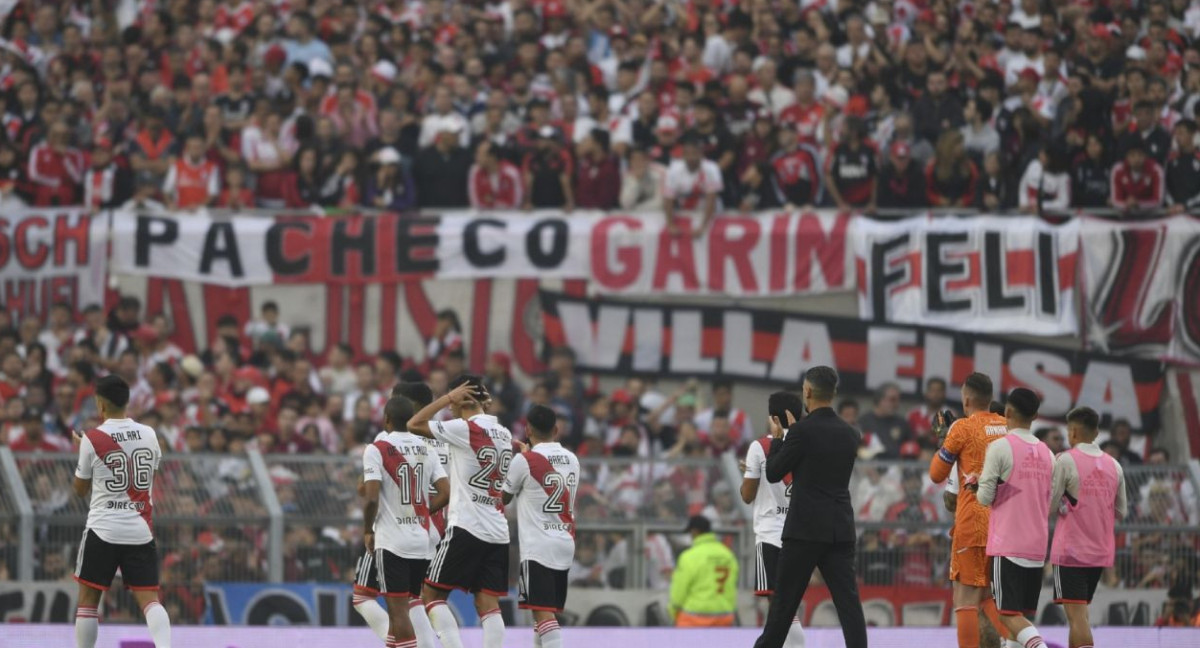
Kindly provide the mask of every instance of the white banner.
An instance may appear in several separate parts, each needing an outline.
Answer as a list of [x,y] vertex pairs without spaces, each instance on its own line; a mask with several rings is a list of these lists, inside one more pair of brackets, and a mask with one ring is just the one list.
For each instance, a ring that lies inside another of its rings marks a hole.
[[849,214],[787,212],[719,217],[702,237],[669,232],[661,215],[526,213],[455,213],[421,219],[394,215],[336,218],[239,216],[214,218],[201,213],[180,216],[114,212],[113,269],[116,273],[188,280],[233,287],[286,283],[393,283],[426,278],[524,278],[587,279],[594,292],[616,294],[660,294],[758,296],[805,294],[852,290],[854,275],[853,258],[845,237],[852,218]]
[[44,209],[27,209],[0,214],[0,303],[4,310],[19,317],[27,315],[44,315],[54,303],[65,302],[76,312],[91,304],[103,304],[108,259],[106,250],[108,217],[106,213],[94,215],[79,209],[48,210]]
[[1062,335],[1078,333],[1075,299],[1076,271],[1079,247],[1079,220],[1055,226],[1034,217],[977,217],[966,219],[952,217],[918,218],[892,222],[879,222],[864,218],[855,219],[850,235],[856,256],[860,318],[873,321],[927,325],[974,332]]

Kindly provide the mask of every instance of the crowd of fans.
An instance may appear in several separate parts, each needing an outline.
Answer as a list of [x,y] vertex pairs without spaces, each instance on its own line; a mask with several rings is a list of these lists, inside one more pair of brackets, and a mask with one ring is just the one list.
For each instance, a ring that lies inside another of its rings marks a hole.
[[0,189],[5,197],[38,205],[140,205],[347,209],[541,208],[700,211],[706,223],[714,211],[822,205],[861,209],[940,207],[1030,211],[1109,206],[1130,212],[1163,207],[1182,212],[1200,204],[1200,168],[1194,107],[1200,96],[1200,4],[1187,0],[1110,3],[915,0],[679,1],[613,0],[506,0],[468,3],[391,0],[239,0],[78,2],[4,4],[0,56]]

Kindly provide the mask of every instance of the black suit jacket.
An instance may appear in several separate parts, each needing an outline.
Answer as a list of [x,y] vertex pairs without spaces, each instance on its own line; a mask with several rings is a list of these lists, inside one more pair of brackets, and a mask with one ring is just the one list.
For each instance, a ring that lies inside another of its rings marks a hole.
[[769,482],[780,482],[788,472],[792,475],[791,501],[781,538],[821,542],[855,542],[854,516],[849,489],[850,480],[862,435],[837,415],[831,407],[817,409],[790,427],[785,438],[772,441],[766,465],[766,476]]

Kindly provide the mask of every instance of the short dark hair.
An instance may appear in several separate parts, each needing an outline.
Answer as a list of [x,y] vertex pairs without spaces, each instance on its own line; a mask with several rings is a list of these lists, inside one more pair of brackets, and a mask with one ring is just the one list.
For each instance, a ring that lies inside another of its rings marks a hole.
[[111,374],[100,379],[96,384],[95,391],[96,395],[111,404],[116,408],[123,409],[128,403],[130,394],[130,390],[129,386],[124,379],[114,374]]
[[768,412],[770,416],[777,418],[783,425],[787,425],[787,413],[790,412],[796,421],[802,419],[803,409],[802,399],[797,394],[787,391],[780,391],[770,394],[768,401]]
[[859,403],[854,399],[844,399],[838,403],[837,410],[839,413],[844,410],[848,408],[852,408],[856,410],[860,409]]
[[1004,406],[998,401],[992,401],[989,405],[988,411],[993,414],[1004,416]]
[[393,372],[399,372],[403,364],[403,360],[397,352],[393,350],[385,350],[380,352],[377,357],[391,366]]
[[557,414],[551,408],[541,405],[533,405],[528,412],[526,417],[531,433],[540,438],[548,438],[552,436],[557,422]]
[[806,382],[812,387],[814,398],[824,401],[831,400],[836,393],[836,389],[838,382],[838,376],[836,371],[832,367],[826,366],[816,366],[807,370],[804,375],[804,382]]
[[407,430],[407,423],[412,417],[415,412],[414,403],[409,399],[403,396],[392,396],[387,402],[384,409],[384,416],[394,429],[396,431],[400,431]]
[[216,321],[216,327],[221,328],[229,326],[236,327],[238,326],[238,321],[237,317],[231,314],[225,314],[218,317]]
[[267,301],[262,304],[260,311],[264,313],[268,311],[278,313],[279,309],[278,304],[274,301]]
[[938,377],[930,377],[926,382],[926,388],[934,384],[940,384],[943,388],[947,387],[947,382],[944,378]]
[[1041,401],[1037,394],[1031,390],[1026,388],[1016,388],[1009,393],[1006,405],[1014,409],[1017,414],[1027,421],[1033,420],[1037,416]]
[[712,383],[712,390],[715,391],[722,388],[732,391],[734,386],[734,382],[731,378],[716,378]]
[[433,396],[431,388],[423,382],[402,382],[394,386],[391,392],[391,397],[403,397],[409,399],[418,406],[422,408],[429,405],[433,400]]
[[1083,406],[1072,409],[1067,415],[1066,419],[1068,423],[1077,423],[1083,426],[1087,430],[1093,433],[1097,431],[1099,424],[1100,418],[1098,413],[1090,407]]
[[477,375],[464,373],[452,379],[448,385],[448,389],[452,390],[463,384],[468,384],[473,388],[471,396],[472,401],[480,402],[486,399],[486,390],[481,377]]
[[873,402],[877,404],[884,400],[889,392],[893,390],[900,391],[899,385],[893,382],[888,382],[881,385],[876,391],[873,398]]
[[985,399],[990,402],[994,393],[994,386],[990,377],[983,373],[979,372],[971,372],[963,382],[963,386],[977,398],[981,400]]

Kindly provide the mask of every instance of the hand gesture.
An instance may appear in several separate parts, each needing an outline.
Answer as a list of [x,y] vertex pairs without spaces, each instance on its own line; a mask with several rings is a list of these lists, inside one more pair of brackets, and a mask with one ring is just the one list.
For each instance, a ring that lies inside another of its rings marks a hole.
[[474,397],[475,393],[475,387],[468,383],[463,383],[447,393],[447,397],[450,403],[456,405],[460,404],[466,399]]
[[[770,416],[768,419],[768,427],[771,438],[780,439],[783,437],[785,429],[781,423],[778,417]],[[789,412],[789,419],[791,417]]]

